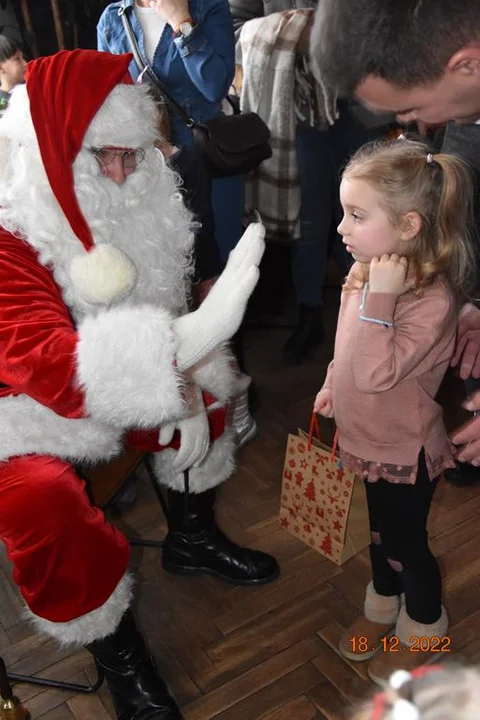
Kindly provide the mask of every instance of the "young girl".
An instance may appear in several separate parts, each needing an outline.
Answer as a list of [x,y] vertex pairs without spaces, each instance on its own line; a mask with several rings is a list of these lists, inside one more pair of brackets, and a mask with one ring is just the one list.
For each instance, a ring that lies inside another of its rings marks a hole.
[[396,668],[412,669],[450,649],[447,614],[441,603],[442,585],[438,564],[429,548],[426,523],[435,487],[443,470],[453,465],[451,446],[442,420],[442,409],[434,399],[454,350],[458,304],[472,282],[473,256],[466,236],[472,188],[468,170],[457,157],[431,153],[425,144],[403,140],[364,147],[354,156],[344,172],[340,193],[344,216],[338,230],[355,261],[343,289],[334,353],[324,385],[315,399],[314,410],[326,417],[336,417],[343,464],[365,478],[371,531],[370,554],[373,578],[367,588],[363,617],[354,622],[340,642],[340,652],[352,661],[372,658],[368,675],[382,685]]

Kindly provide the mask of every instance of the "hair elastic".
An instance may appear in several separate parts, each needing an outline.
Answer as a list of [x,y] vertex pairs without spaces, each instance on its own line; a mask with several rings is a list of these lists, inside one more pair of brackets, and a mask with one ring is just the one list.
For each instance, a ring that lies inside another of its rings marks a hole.
[[428,153],[426,158],[427,164],[430,164],[434,162],[433,154],[432,153]]

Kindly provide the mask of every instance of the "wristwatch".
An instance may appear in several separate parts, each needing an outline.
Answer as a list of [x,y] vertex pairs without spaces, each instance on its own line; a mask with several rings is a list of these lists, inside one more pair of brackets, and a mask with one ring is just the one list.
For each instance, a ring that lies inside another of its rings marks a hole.
[[190,17],[180,23],[177,29],[173,34],[174,37],[178,37],[181,36],[186,38],[192,33],[195,27],[195,21]]

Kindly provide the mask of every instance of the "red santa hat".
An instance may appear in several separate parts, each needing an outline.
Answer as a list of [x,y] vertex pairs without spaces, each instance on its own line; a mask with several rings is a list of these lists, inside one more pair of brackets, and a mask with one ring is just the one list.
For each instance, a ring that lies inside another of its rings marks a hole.
[[[60,51],[54,55],[34,60],[27,65],[26,83],[31,115],[44,167],[52,190],[73,231],[85,250],[74,258],[70,270],[72,280],[77,290],[90,302],[109,303],[127,295],[135,283],[136,271],[130,259],[115,247],[105,244],[96,245],[89,226],[80,208],[74,188],[73,164],[81,148],[90,125],[112,91],[123,82],[132,84],[127,68],[133,57],[129,54],[117,55],[89,50]],[[108,144],[116,146],[115,138],[111,137]],[[115,127],[115,118],[109,125]]]

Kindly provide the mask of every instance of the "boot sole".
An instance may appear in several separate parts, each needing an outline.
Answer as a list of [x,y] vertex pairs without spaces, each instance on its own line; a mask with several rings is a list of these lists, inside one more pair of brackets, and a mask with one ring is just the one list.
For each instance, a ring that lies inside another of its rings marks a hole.
[[194,567],[190,568],[186,567],[180,567],[166,562],[162,562],[162,566],[165,571],[172,574],[183,575],[199,575],[206,574],[216,577],[229,584],[240,586],[248,586],[268,584],[278,578],[280,574],[280,569],[268,576],[264,578],[249,580],[240,580],[231,578],[221,573],[210,568],[200,568]]
[[[360,662],[372,659],[381,649],[381,645],[378,647],[370,651],[361,654],[357,653],[350,652],[345,650],[340,646],[338,646],[338,650],[340,654],[343,658],[347,659],[353,662]],[[394,628],[383,636],[388,639],[395,633],[395,628]]]

